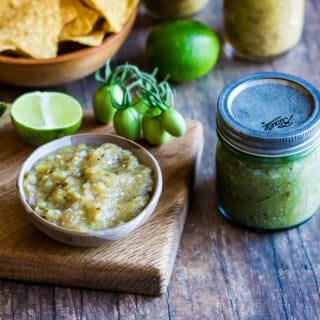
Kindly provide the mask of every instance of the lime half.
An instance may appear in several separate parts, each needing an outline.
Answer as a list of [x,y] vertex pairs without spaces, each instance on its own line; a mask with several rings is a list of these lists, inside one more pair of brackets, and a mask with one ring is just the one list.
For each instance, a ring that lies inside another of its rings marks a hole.
[[11,118],[12,122],[20,136],[27,142],[36,145],[40,145],[57,138],[75,133],[79,128],[82,122],[83,112],[80,104],[76,99],[69,95],[57,92],[37,92],[26,93],[15,100],[11,108]]

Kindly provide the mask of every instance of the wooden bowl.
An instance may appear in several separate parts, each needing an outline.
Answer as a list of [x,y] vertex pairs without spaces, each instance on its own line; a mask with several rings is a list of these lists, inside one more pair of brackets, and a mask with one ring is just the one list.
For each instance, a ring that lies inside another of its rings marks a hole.
[[5,56],[0,54],[0,81],[18,86],[33,87],[40,87],[57,85],[76,80],[86,76],[103,66],[118,50],[125,40],[130,32],[134,23],[137,13],[137,8],[129,18],[124,27],[120,33],[107,36],[103,43],[97,47],[86,48],[73,52],[61,55],[55,58],[47,59],[22,58]]
[[[116,240],[126,236],[134,230],[149,217],[156,207],[162,191],[162,175],[161,170],[157,161],[148,151],[138,144],[122,137],[106,134],[77,134],[52,141],[40,147],[33,152],[22,165],[17,180],[18,195],[26,211],[27,216],[36,227],[49,236],[59,241],[70,245],[87,247],[100,245],[110,240]],[[61,148],[72,145],[83,144],[94,146],[98,146],[106,143],[113,143],[125,149],[129,150],[138,158],[139,162],[149,167],[153,170],[154,180],[154,188],[152,196],[147,206],[133,219],[119,226],[113,228],[100,231],[87,232],[75,231],[54,225],[38,215],[31,207],[27,201],[23,188],[23,182],[25,173],[31,169],[40,159],[52,153]]]

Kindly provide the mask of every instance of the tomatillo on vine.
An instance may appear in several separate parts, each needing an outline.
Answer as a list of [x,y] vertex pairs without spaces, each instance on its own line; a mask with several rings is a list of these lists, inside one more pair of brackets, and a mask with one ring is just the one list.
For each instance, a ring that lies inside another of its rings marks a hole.
[[159,145],[167,143],[170,139],[170,134],[162,127],[160,117],[150,117],[144,116],[142,120],[142,129],[144,137],[145,140],[149,143],[155,145]]
[[117,134],[131,140],[137,140],[140,135],[142,117],[142,130],[144,138],[148,143],[156,145],[163,144],[169,141],[171,136],[181,137],[186,131],[186,125],[184,119],[180,113],[174,109],[175,103],[175,99],[174,94],[168,82],[164,81],[158,83],[155,77],[156,69],[151,74],[140,71],[136,66],[126,64],[118,66],[112,71],[108,62],[105,69],[105,77],[103,78],[98,70],[96,74],[96,78],[101,84],[93,96],[93,105],[96,118],[100,121],[107,123],[112,121]]
[[120,109],[116,111],[113,122],[116,133],[121,136],[135,141],[139,139],[140,133],[140,116],[137,110],[133,107],[127,107],[129,108]]
[[137,110],[140,115],[143,115],[149,110],[150,106],[149,104],[144,101],[145,100],[138,98],[140,97],[135,97],[133,100],[133,104],[135,109]]
[[100,84],[94,93],[93,98],[93,108],[94,114],[97,120],[103,123],[108,124],[112,122],[117,109],[113,106],[116,104],[121,106],[124,98],[124,92],[123,87],[125,87],[127,81],[135,80],[138,78],[137,74],[139,73],[137,67],[126,64],[118,67],[112,72],[110,65],[110,61],[105,65],[104,76],[100,73],[100,69],[96,72],[95,77]]
[[162,113],[161,118],[161,124],[164,129],[173,136],[178,137],[182,136],[185,133],[186,129],[186,125],[184,119],[180,113],[172,108],[168,108]]
[[109,86],[105,84],[101,84],[94,93],[93,98],[93,106],[94,114],[97,120],[103,123],[110,124],[113,120],[114,115],[117,110],[113,107],[111,94],[115,100],[119,103],[121,103],[123,96],[123,92],[120,86],[116,84]]
[[182,136],[186,132],[186,127],[185,120],[179,112],[173,108],[175,101],[174,94],[170,86],[167,81],[163,81],[156,86],[150,88],[146,88],[142,86],[141,90],[142,92],[142,97],[149,103],[151,107],[145,114],[146,117],[153,118],[157,117],[161,126],[161,128],[171,135],[178,137]]

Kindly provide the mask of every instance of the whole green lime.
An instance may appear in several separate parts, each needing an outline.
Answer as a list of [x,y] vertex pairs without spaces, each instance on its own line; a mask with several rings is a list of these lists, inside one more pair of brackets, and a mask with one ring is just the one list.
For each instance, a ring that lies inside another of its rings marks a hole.
[[217,35],[206,25],[197,21],[191,20],[173,20],[158,25],[150,34],[147,40],[147,58],[152,67],[158,67],[160,76],[164,77],[170,75],[170,80],[177,81],[185,81],[194,79],[202,76],[209,72],[216,63],[218,58],[220,46]]

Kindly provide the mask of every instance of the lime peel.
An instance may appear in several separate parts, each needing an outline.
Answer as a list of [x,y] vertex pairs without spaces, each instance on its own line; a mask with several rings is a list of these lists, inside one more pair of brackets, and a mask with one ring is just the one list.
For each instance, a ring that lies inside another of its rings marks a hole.
[[158,75],[164,78],[168,76],[170,81],[187,81],[195,79],[205,75],[215,66],[219,55],[220,47],[220,43],[216,33],[206,25],[198,21],[192,20],[170,20],[162,23],[155,27],[150,33],[147,39],[146,50],[148,60],[151,66],[159,69]]

